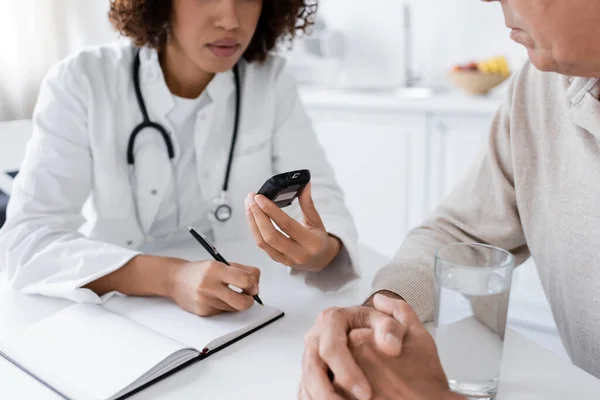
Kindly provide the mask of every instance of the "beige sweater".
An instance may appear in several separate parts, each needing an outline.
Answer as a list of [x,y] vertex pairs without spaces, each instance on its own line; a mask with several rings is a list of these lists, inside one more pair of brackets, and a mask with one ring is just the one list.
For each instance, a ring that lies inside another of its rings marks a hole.
[[393,291],[402,296],[411,304],[423,320],[432,320],[434,307],[433,262],[435,249],[450,242],[480,242],[504,248],[512,252],[520,264],[531,255],[536,264],[563,342],[574,363],[600,378],[600,260],[600,105],[598,79],[571,78],[552,73],[542,73],[528,63],[514,79],[505,102],[495,117],[486,148],[459,184],[426,223],[411,232],[390,265],[379,271],[374,281],[374,291],[385,289]]

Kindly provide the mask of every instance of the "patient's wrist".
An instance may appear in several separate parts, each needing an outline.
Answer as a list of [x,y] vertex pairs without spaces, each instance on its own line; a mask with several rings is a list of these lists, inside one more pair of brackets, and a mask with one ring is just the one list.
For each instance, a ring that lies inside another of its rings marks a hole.
[[363,303],[363,306],[372,307],[374,307],[373,300],[375,296],[375,295],[380,294],[391,298],[405,301],[401,296],[391,291],[387,290],[381,290],[377,292],[376,292]]

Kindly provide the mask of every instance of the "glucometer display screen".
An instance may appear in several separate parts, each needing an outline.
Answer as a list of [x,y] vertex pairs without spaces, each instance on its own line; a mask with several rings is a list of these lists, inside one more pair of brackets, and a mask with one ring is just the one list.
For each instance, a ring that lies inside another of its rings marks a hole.
[[283,193],[278,194],[278,195],[274,200],[274,202],[284,201],[292,199],[296,194],[295,190],[291,192]]

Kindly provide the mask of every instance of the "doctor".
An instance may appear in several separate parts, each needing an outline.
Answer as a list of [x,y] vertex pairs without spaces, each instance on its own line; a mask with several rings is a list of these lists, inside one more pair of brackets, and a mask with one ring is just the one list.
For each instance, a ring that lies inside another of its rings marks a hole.
[[[216,244],[244,236],[252,237],[266,253],[321,290],[335,290],[358,275],[354,270],[356,234],[340,190],[301,103],[293,79],[286,73],[282,59],[271,55],[277,44],[293,37],[295,32],[306,28],[317,9],[314,0],[174,0],[170,1],[112,0],[110,15],[112,24],[135,44],[120,43],[87,50],[58,64],[45,78],[34,114],[34,131],[9,205],[7,222],[0,232],[0,257],[13,287],[24,292],[61,297],[80,302],[100,303],[116,292],[134,296],[161,296],[170,298],[186,310],[202,316],[247,309],[253,305],[252,295],[259,293],[259,269],[241,265],[228,267],[211,260],[201,261],[151,256],[153,248],[191,240],[186,228],[189,224],[213,238]],[[285,213],[268,200],[253,193],[273,174],[304,168],[311,169],[313,186],[304,191],[296,207]],[[229,283],[245,290],[241,295],[228,288]],[[271,218],[287,235],[274,229]]]

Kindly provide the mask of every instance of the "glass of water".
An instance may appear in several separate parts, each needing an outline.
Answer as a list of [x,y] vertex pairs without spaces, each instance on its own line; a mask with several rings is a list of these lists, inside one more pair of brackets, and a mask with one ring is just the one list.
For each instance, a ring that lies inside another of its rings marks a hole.
[[435,264],[436,299],[434,336],[441,360],[452,390],[470,398],[491,399],[496,397],[504,342],[511,285],[514,257],[507,251],[486,245],[457,243],[445,246],[436,251]]

